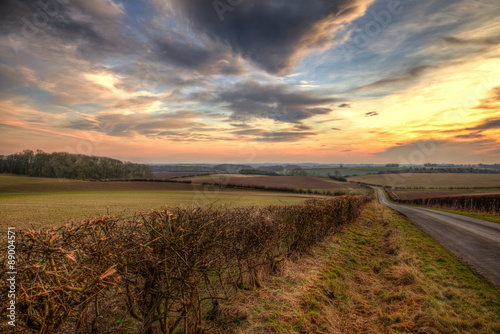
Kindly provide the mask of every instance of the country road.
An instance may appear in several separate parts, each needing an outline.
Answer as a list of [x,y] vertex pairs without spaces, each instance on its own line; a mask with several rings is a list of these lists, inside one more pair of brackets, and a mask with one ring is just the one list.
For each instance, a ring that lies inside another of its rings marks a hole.
[[478,272],[491,282],[500,287],[500,224],[483,220],[460,215],[424,208],[414,207],[403,205],[396,205],[389,202],[381,189],[376,188],[380,203],[393,209],[403,214],[418,227],[432,237]]

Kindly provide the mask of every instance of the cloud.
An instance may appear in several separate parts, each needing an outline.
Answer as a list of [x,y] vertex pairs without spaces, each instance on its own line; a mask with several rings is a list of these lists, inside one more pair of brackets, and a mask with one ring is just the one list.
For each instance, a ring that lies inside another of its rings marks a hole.
[[339,98],[321,96],[309,91],[292,91],[286,84],[262,84],[258,82],[247,80],[234,85],[232,89],[225,90],[219,93],[215,101],[223,104],[226,108],[232,112],[231,119],[237,120],[266,119],[271,119],[276,121],[292,123],[299,123],[303,120],[318,115],[324,115],[329,113],[333,110],[325,105],[339,101]]
[[337,106],[340,108],[351,108],[351,104],[345,103],[343,103]]
[[480,124],[473,127],[466,128],[466,130],[475,131],[482,131],[500,129],[500,118],[490,118],[485,120],[481,123]]
[[120,109],[140,110],[148,107],[155,103],[160,101],[159,97],[155,96],[137,96],[130,98],[121,100],[112,106],[113,108]]
[[381,152],[375,154],[375,155],[388,161],[394,161],[401,164],[421,164],[429,162],[439,163],[442,162],[461,163],[467,161],[479,163],[485,156],[492,160],[496,160],[500,159],[500,144],[492,139],[476,138],[467,138],[467,141],[446,139],[436,140],[420,140],[407,142],[402,145],[393,146]]
[[472,134],[460,135],[455,136],[455,138],[462,139],[474,139],[486,137],[484,135],[477,133],[470,133]]
[[341,129],[339,128],[331,128],[332,130],[341,131]]
[[473,108],[476,109],[487,109],[500,110],[500,86],[498,86],[491,89],[487,97],[481,100],[479,105]]
[[106,113],[90,117],[81,117],[77,119],[68,120],[62,124],[63,127],[81,130],[104,132],[108,135],[118,137],[127,137],[131,138],[142,135],[151,137],[164,135],[168,131],[178,131],[188,141],[191,135],[191,131],[199,131],[208,125],[200,121],[201,118],[205,118],[208,116],[192,110],[182,110],[177,112],[165,112],[153,114],[138,113],[132,114]]
[[444,37],[443,40],[448,43],[454,45],[469,45],[490,46],[494,46],[500,44],[500,38],[461,38],[455,37],[449,36],[451,37]]
[[[75,0],[70,2],[62,1],[52,1],[8,0],[2,2],[0,9],[3,13],[9,13],[1,23],[11,39],[17,40],[19,46],[24,48],[28,47],[33,48],[32,43],[48,42],[55,39],[60,43],[67,43],[76,46],[77,51],[92,59],[97,55],[107,52],[115,52],[119,50],[127,50],[131,40],[127,35],[122,33],[122,17],[124,13],[123,6],[111,0]],[[44,49],[50,49],[43,45]]]
[[369,112],[365,113],[365,117],[371,117],[379,115],[379,113],[375,111],[371,111],[373,112]]
[[303,57],[313,50],[329,47],[334,41],[336,35],[343,25],[356,19],[363,15],[373,0],[297,0],[292,4],[286,0],[264,1],[239,1],[237,6],[222,5],[225,9],[216,8],[221,1],[189,0],[174,0],[175,5],[187,18],[191,25],[214,40],[227,45],[235,52],[250,60],[269,73],[284,74],[291,72]]
[[247,70],[242,60],[238,57],[232,54],[222,46],[214,42],[201,45],[197,45],[191,41],[184,39],[175,39],[169,36],[156,41],[154,46],[156,54],[159,59],[167,62],[167,64],[191,70],[195,70],[203,74],[210,75],[216,74],[219,75],[241,75],[246,74]]
[[408,81],[421,75],[425,72],[431,69],[436,69],[438,66],[428,65],[424,65],[413,68],[405,74],[382,79],[368,84],[357,87],[351,90],[352,91],[369,90],[367,89],[379,88],[390,85],[397,84]]
[[240,130],[231,131],[231,134],[235,135],[240,140],[248,140],[258,142],[294,142],[302,140],[317,134],[316,132],[312,131],[311,132],[312,128],[305,126],[294,126],[294,127],[287,129],[272,131],[265,129],[255,128],[251,128]]

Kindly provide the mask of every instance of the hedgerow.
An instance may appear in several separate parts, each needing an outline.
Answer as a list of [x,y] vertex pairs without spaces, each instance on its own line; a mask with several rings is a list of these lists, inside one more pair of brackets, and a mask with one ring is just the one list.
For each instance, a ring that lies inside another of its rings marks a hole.
[[[61,332],[100,333],[118,333],[127,332],[152,333],[197,332],[203,328],[204,320],[216,316],[219,304],[238,289],[251,289],[260,285],[263,278],[277,268],[280,261],[286,257],[299,255],[309,251],[316,243],[340,226],[354,220],[370,198],[362,196],[344,196],[325,199],[312,199],[300,204],[237,208],[191,206],[187,207],[168,207],[164,209],[138,213],[134,217],[124,218],[106,216],[81,222],[70,222],[62,227],[37,230],[18,230],[16,234],[17,297],[16,306],[17,326],[26,332],[51,333]],[[7,273],[6,236],[2,234],[2,278]],[[6,294],[1,294],[0,303],[4,315],[8,302]]]

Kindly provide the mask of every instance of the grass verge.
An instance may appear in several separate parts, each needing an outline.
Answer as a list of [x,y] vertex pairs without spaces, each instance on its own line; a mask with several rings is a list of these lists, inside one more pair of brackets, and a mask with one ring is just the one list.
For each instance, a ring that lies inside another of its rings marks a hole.
[[421,333],[500,333],[500,290],[473,272],[459,260],[397,213],[376,203],[371,203],[359,220],[330,238],[314,249],[310,255],[296,261],[284,262],[281,272],[258,289],[242,292],[231,301],[221,306],[219,318],[211,325],[210,332],[225,333]]
[[500,215],[496,214],[481,213],[475,212],[468,212],[452,210],[427,207],[425,208],[430,208],[436,210],[452,213],[466,216],[474,218],[480,219],[497,223],[500,223]]

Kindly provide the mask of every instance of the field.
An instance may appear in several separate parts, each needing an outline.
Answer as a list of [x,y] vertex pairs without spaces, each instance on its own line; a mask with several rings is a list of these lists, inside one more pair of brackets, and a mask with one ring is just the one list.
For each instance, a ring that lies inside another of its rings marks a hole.
[[158,209],[165,206],[196,204],[208,205],[213,204],[224,204],[232,206],[242,206],[266,204],[293,203],[298,203],[312,196],[308,195],[229,189],[223,189],[185,184],[154,182],[97,182],[4,175],[0,175],[0,226],[36,226],[60,225],[70,219],[79,220],[107,214],[128,216],[133,215],[136,210],[145,211],[149,209]]
[[161,179],[180,178],[184,177],[202,175],[210,174],[212,173],[204,172],[152,172],[156,179]]
[[336,181],[325,178],[306,176],[272,176],[250,175],[220,174],[213,174],[215,175],[199,176],[183,178],[181,180],[191,180],[194,184],[211,183],[218,183],[234,185],[253,186],[259,186],[278,187],[294,189],[333,190],[337,190],[341,191],[359,193],[365,193],[365,188],[355,184]]
[[423,190],[415,189],[402,189],[392,190],[392,193],[396,194],[398,199],[405,200],[410,200],[426,198],[452,197],[468,195],[473,196],[479,196],[489,194],[493,194],[500,193],[500,187],[496,188],[468,189],[438,189],[434,190],[430,189]]
[[401,187],[436,189],[437,188],[496,188],[500,188],[500,174],[476,174],[454,173],[414,173],[412,174],[405,173],[401,174],[368,175],[349,177],[348,181],[360,182],[382,186]]
[[304,169],[308,175],[313,176],[319,176],[326,177],[330,175],[334,176],[337,171],[343,176],[355,176],[360,175],[375,174],[381,171],[392,171],[401,169],[398,167],[347,167],[345,168],[318,168]]

